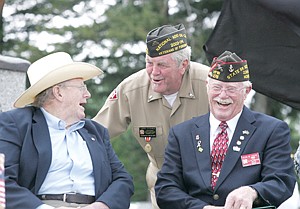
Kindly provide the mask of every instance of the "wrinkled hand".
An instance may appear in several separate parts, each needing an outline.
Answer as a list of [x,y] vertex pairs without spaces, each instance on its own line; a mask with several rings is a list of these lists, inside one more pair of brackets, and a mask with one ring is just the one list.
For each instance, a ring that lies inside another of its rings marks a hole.
[[251,209],[254,201],[258,196],[257,191],[252,188],[248,186],[243,186],[230,192],[226,199],[225,206],[224,204],[224,209]]
[[[95,202],[91,204],[83,207],[79,207],[82,209],[110,209],[107,205],[101,202]],[[59,208],[55,208],[58,209],[70,209],[70,207],[57,207]]]
[[202,208],[205,209],[224,209],[224,207],[222,206],[213,206],[209,205]]
[[107,205],[102,202],[95,202],[87,206],[80,208],[83,209],[110,209]]

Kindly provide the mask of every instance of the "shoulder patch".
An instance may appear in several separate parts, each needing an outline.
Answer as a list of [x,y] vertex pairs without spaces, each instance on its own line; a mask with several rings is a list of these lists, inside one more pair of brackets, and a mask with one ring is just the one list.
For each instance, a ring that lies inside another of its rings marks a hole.
[[115,100],[119,99],[118,98],[117,94],[117,90],[115,88],[111,93],[108,98],[110,101]]

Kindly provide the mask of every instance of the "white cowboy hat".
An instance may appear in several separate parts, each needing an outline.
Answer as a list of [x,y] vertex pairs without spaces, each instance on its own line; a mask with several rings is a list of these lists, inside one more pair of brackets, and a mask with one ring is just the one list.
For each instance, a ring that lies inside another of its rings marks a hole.
[[19,96],[14,103],[14,107],[19,108],[29,104],[33,103],[36,96],[44,90],[61,82],[76,78],[82,78],[83,80],[87,80],[92,78],[103,73],[103,71],[95,66],[87,63],[81,62],[74,62],[69,54],[62,52],[58,52],[46,56],[32,63],[28,69],[27,73],[31,86],[24,92]]

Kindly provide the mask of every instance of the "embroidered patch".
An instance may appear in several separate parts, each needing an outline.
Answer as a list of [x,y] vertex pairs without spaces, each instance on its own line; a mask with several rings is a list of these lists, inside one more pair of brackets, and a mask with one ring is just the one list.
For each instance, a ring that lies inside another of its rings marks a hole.
[[117,100],[118,98],[117,94],[117,90],[115,89],[114,89],[109,96],[109,100]]
[[140,137],[156,137],[156,127],[139,127],[139,133]]
[[245,167],[257,165],[261,164],[259,154],[258,152],[255,153],[243,155],[241,157],[243,167]]

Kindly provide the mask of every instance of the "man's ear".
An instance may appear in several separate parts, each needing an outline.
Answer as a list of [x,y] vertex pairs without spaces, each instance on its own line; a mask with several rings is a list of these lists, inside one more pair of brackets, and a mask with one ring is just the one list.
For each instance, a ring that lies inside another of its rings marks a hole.
[[250,87],[246,87],[246,94],[249,94],[252,89],[252,86],[248,86]]
[[52,91],[55,98],[60,101],[62,100],[63,96],[62,92],[62,88],[60,86],[56,85],[52,87]]
[[182,64],[181,68],[182,67],[181,69],[182,75],[184,74],[189,64],[189,60],[188,59],[184,59],[186,60],[182,61],[181,66]]

